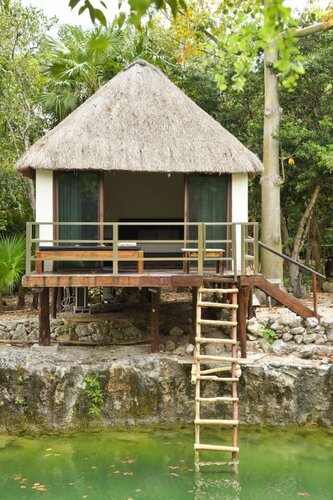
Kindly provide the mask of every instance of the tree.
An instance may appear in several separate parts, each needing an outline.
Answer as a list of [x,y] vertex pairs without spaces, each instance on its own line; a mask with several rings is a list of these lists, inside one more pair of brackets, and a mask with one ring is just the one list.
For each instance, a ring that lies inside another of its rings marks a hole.
[[78,26],[65,26],[61,30],[58,38],[47,38],[46,49],[49,55],[48,61],[45,69],[45,73],[49,80],[40,98],[43,107],[46,112],[53,112],[57,120],[61,120],[94,93],[103,84],[114,76],[123,66],[116,60],[124,37],[121,31],[113,27],[105,29],[99,26],[91,30],[85,30]]
[[45,55],[43,51],[46,31],[54,24],[54,20],[48,20],[40,10],[30,7],[22,7],[20,1],[7,2],[1,1],[0,6],[0,29],[1,33],[0,50],[0,177],[9,183],[1,189],[0,207],[2,224],[1,229],[8,229],[12,232],[18,220],[15,216],[15,225],[11,227],[12,216],[11,209],[16,214],[27,214],[27,197],[33,207],[34,199],[32,191],[32,183],[26,180],[22,181],[21,177],[11,169],[14,162],[42,133],[45,125],[45,119],[41,115],[37,102],[38,97],[45,82],[45,78],[41,70]]

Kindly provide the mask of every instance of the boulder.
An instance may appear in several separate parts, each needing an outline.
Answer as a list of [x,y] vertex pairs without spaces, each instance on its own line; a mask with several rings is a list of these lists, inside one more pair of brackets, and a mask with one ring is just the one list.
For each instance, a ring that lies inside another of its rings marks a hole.
[[23,324],[18,324],[12,336],[12,340],[25,340],[27,339],[27,335],[25,327]]
[[318,326],[319,322],[319,320],[315,317],[310,317],[305,320],[307,326],[311,328],[314,328]]
[[182,336],[184,332],[185,331],[181,328],[176,326],[176,327],[171,328],[169,332],[169,335],[172,336]]

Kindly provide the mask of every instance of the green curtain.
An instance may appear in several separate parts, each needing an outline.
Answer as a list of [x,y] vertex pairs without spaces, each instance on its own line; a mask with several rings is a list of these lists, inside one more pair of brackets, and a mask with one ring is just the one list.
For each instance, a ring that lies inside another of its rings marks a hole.
[[[99,185],[99,177],[97,172],[61,172],[58,174],[59,196],[59,222],[98,222]],[[59,244],[62,246],[74,246],[78,240],[98,240],[98,225],[89,226],[71,225],[69,226],[60,226],[59,231],[60,240],[75,240],[67,243],[64,241]],[[96,267],[97,263],[89,262],[61,262],[61,268],[86,267]],[[80,245],[92,245],[95,243],[80,243]]]
[[[98,172],[59,172],[59,222],[98,222]],[[98,239],[98,226],[86,226],[74,225],[72,226],[61,226],[59,231],[60,239],[71,239],[75,240],[88,239]],[[74,246],[75,242],[69,244]],[[65,241],[62,245],[66,245]]]
[[[191,174],[189,177],[189,222],[227,222],[227,194],[229,175],[224,175]],[[226,228],[219,226],[212,226],[207,228],[206,233],[206,240],[226,240]],[[209,243],[206,247],[215,248],[225,248],[225,244],[218,243]],[[197,238],[197,230],[194,228],[190,228],[190,239]]]

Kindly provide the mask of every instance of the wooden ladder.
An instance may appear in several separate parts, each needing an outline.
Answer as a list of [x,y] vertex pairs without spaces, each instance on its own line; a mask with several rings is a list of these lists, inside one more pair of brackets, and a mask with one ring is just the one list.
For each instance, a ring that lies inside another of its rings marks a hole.
[[[238,378],[237,337],[237,326],[238,290],[235,286],[231,288],[198,288],[198,295],[196,317],[195,358],[195,362],[192,366],[192,382],[195,386],[195,442],[194,446],[195,452],[195,470],[200,471],[200,466],[221,465],[237,466],[238,462],[238,408],[237,385]],[[201,439],[201,426],[227,426],[232,428],[232,445],[222,445],[202,444]],[[208,405],[216,403],[220,402],[233,405],[233,419],[201,419],[201,404]],[[221,397],[203,397],[201,391],[201,381],[221,382],[230,384],[230,395]],[[231,339],[219,338],[214,331],[214,338],[202,336],[202,325],[217,326],[226,326],[231,328]],[[201,318],[203,308],[217,308],[230,310],[231,316],[230,320],[210,320]],[[218,451],[231,453],[231,460],[223,461],[200,461],[200,451]],[[201,347],[206,344],[224,345],[230,347],[230,355],[205,355],[201,353]],[[224,297],[229,295],[232,303],[224,303],[207,300],[206,296],[218,294]],[[214,363],[213,367],[202,369],[201,363],[207,364]],[[230,376],[218,376],[228,371]]]

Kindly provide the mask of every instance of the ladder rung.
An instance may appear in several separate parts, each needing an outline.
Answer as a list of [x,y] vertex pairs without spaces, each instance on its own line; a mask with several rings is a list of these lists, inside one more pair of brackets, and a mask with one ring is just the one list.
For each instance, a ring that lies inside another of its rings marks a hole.
[[199,371],[198,375],[206,375],[210,374],[226,372],[230,372],[232,371],[232,367],[230,366],[224,366],[222,367],[217,367],[208,369],[200,370]]
[[199,319],[198,319],[197,323],[203,325],[208,325],[215,326],[213,325],[220,326],[237,326],[237,321],[218,320]]
[[197,462],[196,465],[201,466],[223,466],[221,465],[235,466],[239,464],[239,461],[219,462],[215,461],[217,462]]
[[199,397],[195,399],[197,401],[210,403],[219,402],[238,402],[239,400],[239,398],[235,397],[213,397],[209,398]]
[[225,378],[214,376],[197,376],[196,379],[199,380],[206,380],[224,382],[237,382],[239,379],[236,377],[223,377]]
[[225,356],[204,355],[203,355],[202,355],[195,356],[195,359],[201,361],[218,361],[225,362],[236,363],[238,362],[238,358],[231,357]]
[[233,426],[237,426],[239,422],[238,420],[225,420],[219,419],[221,420],[215,419],[197,419],[193,422],[197,425],[218,425]]
[[239,452],[239,447],[229,446],[210,445],[208,444],[195,444],[194,446],[195,450],[203,450],[218,451],[235,452]]
[[200,293],[217,293],[224,294],[233,293],[237,293],[240,291],[236,288],[229,288],[225,289],[217,288],[202,288],[200,287],[198,291]]
[[201,301],[197,303],[198,307],[213,307],[218,308],[233,309],[237,309],[238,307],[238,305],[237,304],[233,304],[214,302],[205,302]]
[[197,337],[196,336],[195,341],[201,344],[217,344],[236,345],[237,343],[237,341],[233,339],[229,339],[213,338],[207,338]]

